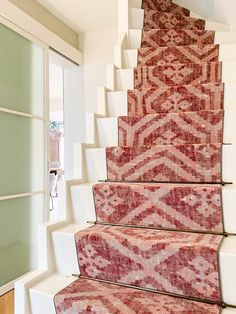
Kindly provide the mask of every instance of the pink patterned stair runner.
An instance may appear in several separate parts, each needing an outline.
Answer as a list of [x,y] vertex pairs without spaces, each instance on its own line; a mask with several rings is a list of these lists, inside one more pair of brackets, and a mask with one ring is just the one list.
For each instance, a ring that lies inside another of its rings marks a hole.
[[169,86],[157,88],[148,88],[139,90],[137,89],[128,91],[128,114],[131,116],[142,116],[148,114],[175,112],[183,111],[184,112],[189,111],[212,110],[216,110],[223,109],[224,94],[224,85],[221,83],[211,83],[209,84],[186,85],[176,86]]
[[57,313],[76,314],[80,313],[117,314],[117,313],[122,314],[150,314],[159,313],[186,314],[193,313],[200,314],[220,314],[220,308],[216,305],[212,305],[204,303],[192,301],[174,297],[167,296],[149,292],[140,291],[135,289],[109,284],[81,278],[70,285],[61,291],[55,296],[54,300]]
[[153,29],[151,30],[145,30],[143,31],[141,47],[143,48],[147,47],[151,47],[156,48],[162,46],[172,46],[195,45],[195,44],[199,45],[203,45],[214,44],[215,32],[213,31],[197,30],[175,29]]
[[55,304],[58,314],[90,313],[186,313],[203,314],[220,312],[220,308],[216,305],[184,300],[190,298],[221,304],[222,300],[220,291],[218,253],[223,236],[222,199],[221,191],[222,173],[223,104],[224,94],[224,86],[221,80],[221,64],[218,60],[219,56],[219,46],[214,44],[215,31],[204,31],[205,21],[189,18],[190,12],[169,0],[143,0],[145,18],[141,46],[138,52],[138,67],[134,69],[134,90],[128,91],[128,116],[119,118],[119,147],[106,147],[107,171],[108,182],[97,184],[93,187],[95,209],[98,224],[77,233],[75,237],[80,271],[83,276],[114,282],[176,295],[182,298],[177,298],[103,283],[81,278],[56,295]]
[[222,149],[222,144],[189,144],[187,145],[162,145],[135,147],[120,146],[118,147],[110,147],[106,148],[108,180],[113,181],[124,181],[131,182],[135,181],[146,182],[159,182],[204,183],[222,183],[221,169]]
[[221,302],[219,282],[218,255],[219,246],[222,240],[222,236],[217,235],[186,233],[177,232],[114,226],[106,226],[96,225],[79,232],[75,236],[81,275],[110,281],[120,283],[176,294],[183,296],[201,299],[206,299],[215,302]]
[[181,64],[175,63],[171,65],[163,65],[149,66],[139,67],[134,69],[134,89],[152,88],[156,88],[168,86],[185,85],[191,84],[193,85],[197,84],[216,83],[221,82],[222,62],[206,62],[199,64],[189,63]]
[[190,15],[190,11],[187,9],[177,5],[177,4],[172,3],[172,1],[170,0],[144,0],[142,4],[143,9],[150,9],[164,12],[178,14],[186,16],[188,16]]
[[142,226],[169,229],[203,231],[208,232],[223,233],[222,200],[221,189],[221,185],[207,185],[203,186],[197,185],[149,184],[133,183],[134,184],[118,183],[101,183],[93,186],[93,190],[97,219],[98,222],[105,223]]
[[167,13],[162,12],[154,10],[145,10],[144,24],[144,28],[145,30],[152,29],[179,29],[184,28],[182,29],[199,30],[204,30],[205,26],[205,20],[193,18],[182,15]]
[[142,117],[136,116],[126,116],[118,118],[119,130],[119,146],[140,146],[180,144],[189,144],[193,143],[197,144],[216,143],[222,143],[224,111],[222,110],[212,110],[210,111],[189,112],[175,113],[163,113],[146,115]]
[[174,63],[189,63],[200,64],[204,62],[217,62],[219,55],[219,45],[208,44],[210,45],[196,45],[180,46],[162,47],[154,48],[150,47],[146,48],[142,48],[138,50],[138,66],[140,67],[144,66],[167,65],[167,64],[171,65]]

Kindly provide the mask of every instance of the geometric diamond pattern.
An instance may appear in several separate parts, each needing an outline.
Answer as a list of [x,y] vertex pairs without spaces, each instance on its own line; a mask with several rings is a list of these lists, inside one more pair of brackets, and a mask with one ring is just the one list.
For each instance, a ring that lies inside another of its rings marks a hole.
[[110,147],[106,147],[107,167],[107,172],[108,180],[112,181],[141,182],[177,182],[200,183],[221,183],[222,179],[221,174],[222,144],[208,144],[204,145],[200,144],[189,144],[187,145],[162,145],[148,146],[130,147],[126,146]]
[[143,9],[148,9],[155,10],[163,12],[171,13],[188,16],[190,15],[190,11],[187,9],[177,5],[177,4],[172,3],[172,1],[170,0],[143,0],[142,5]]
[[128,91],[128,115],[133,116],[142,116],[147,114],[164,113],[170,112],[210,110],[216,110],[223,109],[224,93],[224,87],[223,83],[211,83],[209,84],[204,84],[173,86],[169,86],[157,88],[136,89]]
[[207,63],[196,64],[190,63],[186,64],[182,64],[162,65],[139,67],[134,69],[134,88],[139,89],[155,87],[156,88],[168,86],[195,84],[216,83],[221,81],[221,72],[222,62],[205,62]]
[[224,111],[222,110],[213,110],[211,111],[188,112],[176,113],[167,113],[151,114],[141,117],[129,116],[119,117],[118,121],[119,127],[119,146],[148,146],[155,145],[188,144],[222,143]]
[[169,86],[157,88],[136,89],[128,91],[128,115],[135,116],[142,116],[147,114],[164,113],[170,112],[210,110],[216,110],[223,109],[224,93],[224,87],[223,83],[207,83],[209,84],[204,84],[173,86]]
[[222,236],[217,235],[186,233],[145,229],[141,229],[115,226],[106,226],[96,225],[78,232],[75,236],[81,274],[85,276],[152,289],[159,291],[173,293],[182,296],[189,296],[195,298],[206,299],[217,302],[221,301],[219,285],[219,276],[217,251],[222,240]]
[[214,40],[215,32],[211,31],[199,30],[174,29],[154,29],[150,30],[145,30],[143,31],[141,48],[150,47],[156,48],[162,46],[173,46],[178,45],[176,46],[191,45],[201,45],[214,44]]
[[128,183],[108,183],[100,183],[93,186],[93,190],[97,219],[98,222],[115,224],[131,225],[170,229],[203,231],[223,233],[223,226],[221,206],[221,185],[207,185],[203,186],[195,185],[154,184]]
[[191,63],[200,64],[204,62],[209,62],[218,61],[219,53],[219,45],[190,45],[186,46],[177,46],[165,47],[151,48],[153,47],[143,48],[139,49],[138,54],[138,66],[140,67],[145,66],[164,65],[176,63]]
[[114,285],[81,278],[82,279],[77,280],[57,294],[54,298],[55,307],[58,314],[93,313],[115,314],[140,313],[150,314],[157,313],[165,313],[186,314],[190,313],[205,314],[220,314],[220,308],[216,305],[211,305],[209,304],[162,295]]
[[187,16],[168,13],[165,13],[154,10],[145,10],[144,24],[144,28],[145,30],[152,29],[179,29],[184,28],[182,29],[199,30],[204,30],[205,26],[205,20],[192,18]]

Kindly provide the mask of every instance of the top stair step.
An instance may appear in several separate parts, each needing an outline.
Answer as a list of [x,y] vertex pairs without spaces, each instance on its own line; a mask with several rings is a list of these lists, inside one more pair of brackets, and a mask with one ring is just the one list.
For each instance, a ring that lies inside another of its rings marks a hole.
[[190,12],[189,10],[178,5],[171,2],[173,1],[169,0],[143,0],[142,8],[145,9],[150,9],[165,12],[169,13],[173,13],[182,15],[186,16],[190,16]]
[[205,20],[201,19],[192,18],[190,17],[177,14],[167,13],[162,12],[153,10],[145,10],[144,25],[144,29],[148,30],[149,29],[179,29],[200,30],[204,30],[205,28]]

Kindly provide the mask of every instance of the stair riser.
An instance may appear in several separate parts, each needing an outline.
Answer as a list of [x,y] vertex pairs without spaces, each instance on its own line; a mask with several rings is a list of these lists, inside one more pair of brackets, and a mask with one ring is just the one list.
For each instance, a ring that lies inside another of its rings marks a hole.
[[[222,285],[222,293],[224,302],[232,305],[236,305],[236,302],[234,292],[234,284],[236,280],[235,261],[236,263],[236,253],[235,249],[236,245],[236,239],[233,237],[229,237],[224,239],[223,244],[220,249],[219,254],[220,277],[223,278]],[[72,252],[67,251],[74,246],[75,241],[74,239],[75,233],[65,233],[60,235],[60,237],[58,232],[54,232],[54,243],[57,245],[58,249],[55,256],[56,258],[64,254],[63,263],[61,263],[60,267],[61,273],[68,273],[69,269],[68,265],[72,265],[71,260]],[[67,243],[68,246],[67,249],[60,243]],[[73,265],[71,268],[71,274],[74,270]],[[76,263],[76,259],[74,258],[73,262]],[[64,264],[65,270],[62,269]],[[69,254],[65,254],[66,251]]]
[[[118,91],[116,92],[108,92],[107,95],[107,102],[108,116],[113,117],[125,116],[128,115],[128,110],[127,112],[128,104],[127,95],[127,91]],[[224,108],[226,111],[229,110],[236,110],[236,106],[234,105],[236,102],[236,84],[225,84],[224,95]]]
[[[129,8],[129,28],[132,29],[143,29],[144,19],[144,10],[139,8]],[[206,21],[205,28],[207,30],[223,31],[227,31],[230,30],[230,25],[225,24]]]
[[[236,44],[236,32],[216,31],[215,36],[215,44],[222,44],[220,45],[229,44]],[[143,30],[135,29],[133,30],[129,30],[129,47],[126,48],[133,49],[138,49],[141,47],[142,31]]]
[[[98,142],[98,146],[101,147],[117,146],[119,145],[118,136],[119,138],[118,131],[118,119],[116,118],[98,118],[97,121]],[[223,143],[227,143],[236,144],[236,123],[235,125],[236,117],[236,110],[228,111],[226,109],[224,116],[223,139]],[[129,146],[131,145],[126,145]]]
[[[123,50],[123,56],[122,65],[124,69],[134,68],[138,66],[138,50],[136,49],[130,49],[128,50]],[[236,44],[234,45],[220,45],[219,50],[219,61],[226,62],[232,62],[236,61]]]
[[[125,91],[134,89],[134,70],[132,69],[117,69],[119,70],[115,70],[115,78],[116,86],[115,86],[117,91]],[[233,74],[236,73],[236,61],[232,62],[223,62],[222,67],[222,81],[226,84],[236,84],[236,76]]]
[[[93,197],[92,184],[87,186],[75,186],[71,188],[72,206],[72,212],[74,219],[75,224],[84,223],[88,221],[96,221],[95,207]],[[230,190],[230,186],[224,186],[222,192],[223,211],[224,221],[224,227],[226,232],[231,233],[236,233],[236,227],[234,222],[236,221],[236,212],[233,205],[236,201],[236,190]],[[86,207],[86,211],[84,210]]]

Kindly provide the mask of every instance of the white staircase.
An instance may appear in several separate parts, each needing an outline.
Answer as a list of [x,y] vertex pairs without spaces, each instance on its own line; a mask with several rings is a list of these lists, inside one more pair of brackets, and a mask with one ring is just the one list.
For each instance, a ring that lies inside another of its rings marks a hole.
[[[127,115],[127,90],[134,88],[133,75],[133,68],[137,66],[137,50],[141,44],[141,36],[143,24],[143,12],[141,8],[141,0],[129,1],[127,29],[127,33],[121,33],[115,50],[115,64],[107,67],[107,88],[100,88],[98,94],[98,101],[100,110],[100,114],[89,114],[87,118],[87,144],[75,144],[74,153],[75,172],[74,176],[78,179],[62,183],[60,187],[60,197],[58,215],[58,222],[39,227],[39,270],[34,274],[26,276],[16,283],[16,314],[55,314],[53,299],[54,295],[77,278],[71,275],[79,273],[74,237],[75,233],[89,226],[87,222],[96,220],[92,190],[92,185],[99,180],[106,180],[107,176],[105,152],[105,146],[118,146],[118,116]],[[236,168],[235,164],[236,156],[236,32],[230,32],[230,26],[223,24],[207,21],[207,29],[216,30],[215,42],[220,44],[220,59],[223,63],[223,82],[225,82],[225,109],[224,142],[232,145],[223,145],[223,180],[234,184],[223,186],[224,227],[226,232],[236,234],[236,212],[235,208],[236,200]],[[224,239],[219,255],[223,299],[225,303],[236,306],[236,237],[232,235]],[[223,314],[236,314],[236,309],[223,309]],[[129,0],[122,0],[123,4]]]

